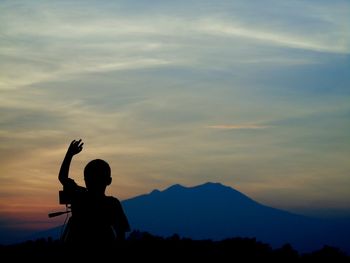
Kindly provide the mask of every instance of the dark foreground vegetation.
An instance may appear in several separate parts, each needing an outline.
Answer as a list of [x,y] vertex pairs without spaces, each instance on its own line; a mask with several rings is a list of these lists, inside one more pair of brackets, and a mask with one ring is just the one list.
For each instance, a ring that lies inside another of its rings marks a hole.
[[333,247],[326,246],[316,251],[306,254],[299,254],[291,245],[287,244],[277,249],[273,249],[267,244],[259,242],[254,239],[246,238],[233,238],[220,241],[202,240],[193,240],[180,237],[176,235],[166,238],[154,236],[147,233],[133,232],[125,242],[114,245],[110,247],[84,247],[74,248],[65,246],[57,240],[47,239],[40,239],[12,245],[0,246],[0,253],[3,259],[7,259],[13,262],[23,261],[30,262],[79,262],[97,260],[97,262],[103,262],[99,260],[108,260],[108,262],[141,262],[186,262],[190,260],[208,262],[321,262],[350,262],[350,257],[338,249]]

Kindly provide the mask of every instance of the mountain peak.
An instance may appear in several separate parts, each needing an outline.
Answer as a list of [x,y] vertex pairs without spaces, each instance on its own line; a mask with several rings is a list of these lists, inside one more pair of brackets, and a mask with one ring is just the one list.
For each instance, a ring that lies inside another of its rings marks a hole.
[[[218,182],[207,182],[205,183],[189,187],[184,186],[180,184],[176,184],[172,185],[164,190],[165,191],[175,191],[187,189],[207,189],[205,190],[212,189],[219,189],[217,190],[224,189],[230,189],[235,190],[230,187],[224,185]],[[155,192],[159,192],[159,190],[153,190],[152,193]]]
[[205,183],[204,183],[200,185],[195,186],[195,187],[200,188],[230,188],[218,182],[207,182]]
[[165,191],[174,190],[180,190],[185,188],[187,188],[179,184],[175,184],[173,185],[172,185],[165,190]]

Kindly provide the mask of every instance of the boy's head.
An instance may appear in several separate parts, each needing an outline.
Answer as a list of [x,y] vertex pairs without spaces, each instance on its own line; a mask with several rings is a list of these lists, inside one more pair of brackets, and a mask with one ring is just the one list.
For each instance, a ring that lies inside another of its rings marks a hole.
[[102,189],[104,190],[106,186],[110,185],[112,180],[111,175],[111,170],[109,164],[105,161],[100,159],[96,159],[91,161],[85,166],[84,173],[84,178],[86,186],[89,190]]

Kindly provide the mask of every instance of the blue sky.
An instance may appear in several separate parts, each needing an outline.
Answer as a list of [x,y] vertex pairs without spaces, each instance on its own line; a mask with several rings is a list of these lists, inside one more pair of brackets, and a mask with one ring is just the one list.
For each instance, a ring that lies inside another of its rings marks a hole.
[[85,141],[85,148],[72,165],[72,177],[82,185],[82,169],[90,159],[99,158],[106,159],[111,165],[114,177],[109,193],[124,199],[176,183],[191,186],[209,181],[220,182],[233,187],[265,204],[301,213],[332,216],[349,214],[349,194],[350,74],[350,2],[341,0],[329,1],[219,1],[1,1],[0,6],[0,197],[0,217],[12,220],[20,217],[29,222],[41,217],[42,212],[57,208],[57,173],[66,148],[72,139],[81,138]]

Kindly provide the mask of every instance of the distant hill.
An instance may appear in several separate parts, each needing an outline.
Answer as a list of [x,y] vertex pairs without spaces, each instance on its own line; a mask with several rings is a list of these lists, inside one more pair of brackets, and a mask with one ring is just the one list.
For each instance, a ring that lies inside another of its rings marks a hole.
[[176,233],[181,236],[196,239],[209,239],[218,240],[233,237],[254,237],[263,242],[269,243],[274,247],[279,247],[288,243],[300,251],[309,251],[320,249],[324,244],[338,247],[350,253],[350,222],[339,222],[317,219],[291,213],[263,205],[234,189],[218,183],[209,183],[191,187],[186,187],[176,184],[162,191],[154,190],[150,193],[123,201],[123,206],[128,217],[132,228],[149,232],[156,235],[169,236]]
[[[310,252],[320,249],[325,245],[336,247],[350,254],[350,222],[346,220],[329,220],[313,218],[295,214],[263,205],[234,189],[219,183],[208,183],[192,187],[186,187],[176,184],[162,191],[154,190],[148,194],[142,195],[123,201],[122,204],[129,220],[132,230],[138,230],[160,236],[167,237],[177,234],[183,237],[201,240],[206,239],[219,240],[236,237],[255,238],[259,241],[270,244],[273,248],[278,248],[288,243],[300,252]],[[44,231],[35,233],[27,238],[32,240],[42,237],[60,238],[61,226]]]

